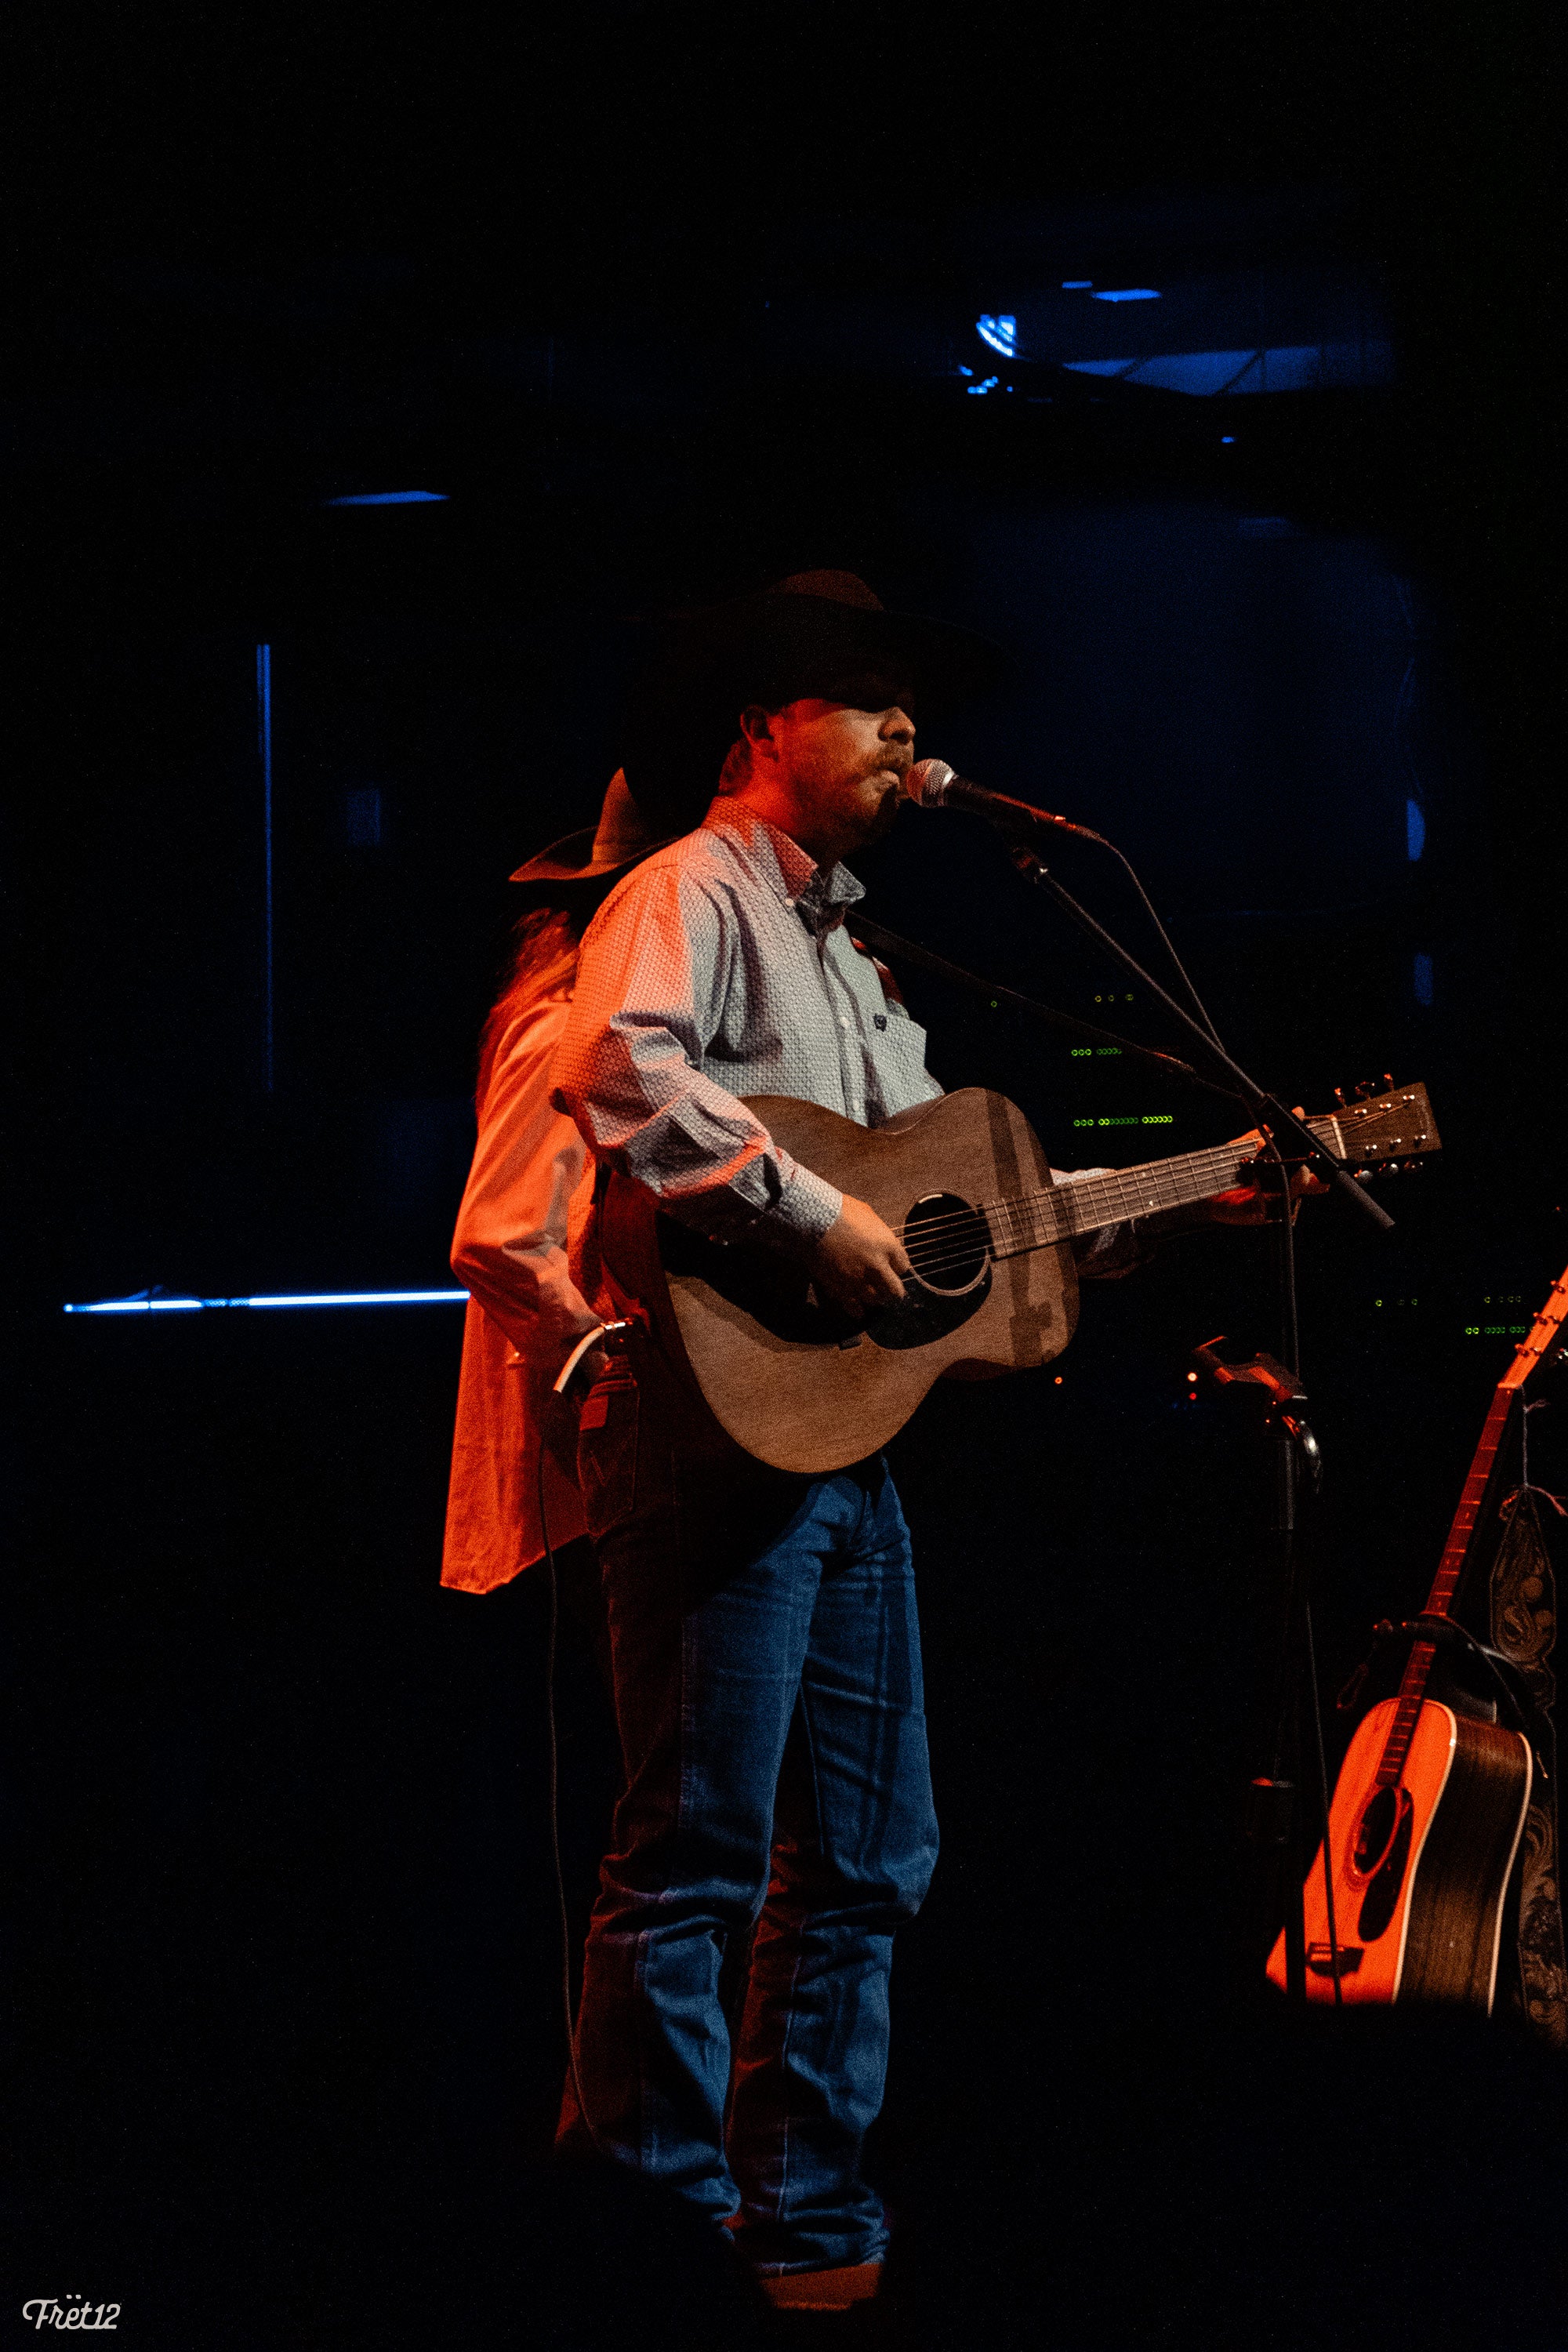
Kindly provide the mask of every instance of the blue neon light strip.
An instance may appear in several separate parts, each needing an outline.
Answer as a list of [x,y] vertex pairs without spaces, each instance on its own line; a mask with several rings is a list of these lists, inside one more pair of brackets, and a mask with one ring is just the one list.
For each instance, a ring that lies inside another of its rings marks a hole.
[[433,502],[447,502],[448,494],[419,490],[407,490],[380,493],[347,495],[329,499],[323,502],[330,507],[367,507]]
[[65,1306],[63,1311],[68,1315],[133,1314],[200,1311],[223,1308],[301,1308],[306,1307],[466,1303],[470,1294],[460,1289],[434,1289],[263,1295],[241,1297],[194,1297],[143,1294],[131,1297]]
[[1425,814],[1418,802],[1412,798],[1406,798],[1406,854],[1409,861],[1415,862],[1421,858],[1426,845],[1426,833]]
[[1096,290],[1090,299],[1113,303],[1118,303],[1163,299],[1158,290],[1143,288],[1135,288],[1117,290]]
[[257,678],[259,751],[263,786],[265,962],[263,1023],[263,1074],[265,1089],[270,1093],[275,1084],[274,924],[272,720],[270,646],[265,643],[257,647]]

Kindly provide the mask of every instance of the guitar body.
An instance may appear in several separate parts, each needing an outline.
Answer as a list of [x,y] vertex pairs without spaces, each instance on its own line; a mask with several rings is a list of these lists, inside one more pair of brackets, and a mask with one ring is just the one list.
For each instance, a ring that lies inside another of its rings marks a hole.
[[908,1283],[905,1301],[876,1312],[862,1328],[816,1298],[805,1266],[770,1249],[713,1244],[658,1213],[639,1187],[613,1179],[601,1224],[605,1265],[621,1288],[647,1307],[666,1341],[683,1356],[717,1420],[746,1452],[783,1470],[818,1475],[874,1454],[901,1426],[940,1376],[984,1377],[1047,1363],[1067,1346],[1077,1319],[1077,1282],[1070,1241],[994,1259],[975,1216],[981,1204],[1047,1192],[1055,1179],[1025,1116],[1001,1095],[973,1087],[948,1095],[868,1129],[813,1104],[784,1097],[752,1098],[750,1106],[782,1147],[839,1190],[867,1202],[908,1244],[922,1234],[939,1278]]
[[[1437,1701],[1423,1701],[1397,1787],[1379,1789],[1377,1776],[1399,1702],[1392,1697],[1371,1710],[1358,1727],[1343,1762],[1331,1807],[1329,1840],[1342,2000],[1347,2003],[1424,2003],[1492,2010],[1504,1899],[1528,1805],[1533,1770],[1531,1748],[1521,1733],[1457,1714]],[[1308,1998],[1321,2002],[1335,1998],[1321,1847],[1304,1886]],[[1267,1964],[1269,1979],[1283,1990],[1287,1980],[1283,1933]]]

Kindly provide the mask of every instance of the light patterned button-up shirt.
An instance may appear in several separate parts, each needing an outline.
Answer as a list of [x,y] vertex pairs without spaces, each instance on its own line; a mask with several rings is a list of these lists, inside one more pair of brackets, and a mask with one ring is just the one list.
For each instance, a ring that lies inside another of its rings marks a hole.
[[584,937],[574,1009],[554,1065],[555,1100],[574,1117],[596,1158],[644,1185],[670,1214],[718,1239],[763,1238],[800,1254],[810,1250],[841,1214],[842,1195],[781,1149],[738,1097],[774,1093],[816,1103],[867,1126],[942,1093],[924,1067],[925,1031],[884,990],[875,964],[855,948],[843,928],[843,910],[863,897],[863,886],[840,864],[824,871],[795,841],[740,802],[719,800],[699,829],[646,860],[612,892]]

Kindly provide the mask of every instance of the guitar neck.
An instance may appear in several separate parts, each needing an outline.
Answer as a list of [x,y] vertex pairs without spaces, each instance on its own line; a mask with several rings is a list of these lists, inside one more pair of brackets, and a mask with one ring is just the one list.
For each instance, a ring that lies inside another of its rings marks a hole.
[[1426,1614],[1447,1615],[1462,1574],[1506,1426],[1514,1384],[1504,1381],[1495,1392],[1426,1606]]
[[[1228,1190],[1239,1182],[1242,1156],[1235,1142],[1204,1150],[1058,1184],[1047,1192],[986,1204],[985,1213],[994,1255],[1004,1258],[1097,1232],[1135,1217],[1196,1203]],[[1303,1122],[1329,1150],[1339,1151],[1333,1119],[1315,1119]]]
[[[1447,1616],[1463,1573],[1509,1416],[1514,1383],[1505,1379],[1495,1392],[1425,1608],[1427,1616]],[[1378,1786],[1397,1786],[1420,1714],[1436,1651],[1436,1643],[1424,1640],[1414,1643],[1400,1687],[1398,1704],[1376,1776]]]
[[[984,1211],[994,1256],[1007,1257],[1086,1235],[1132,1218],[1194,1204],[1241,1183],[1246,1149],[1234,1141],[1215,1148],[1057,1184],[1047,1191],[987,1203]],[[1302,1121],[1316,1141],[1342,1166],[1356,1157],[1381,1163],[1403,1153],[1422,1154],[1440,1148],[1425,1087],[1417,1084],[1373,1098],[1342,1105],[1336,1113]]]

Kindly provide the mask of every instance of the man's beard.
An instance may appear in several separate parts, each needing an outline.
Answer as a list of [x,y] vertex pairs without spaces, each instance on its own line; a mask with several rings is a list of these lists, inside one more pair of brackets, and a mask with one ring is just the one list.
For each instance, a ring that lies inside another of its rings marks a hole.
[[898,819],[905,800],[900,775],[899,779],[888,784],[866,837],[868,845],[885,839]]

